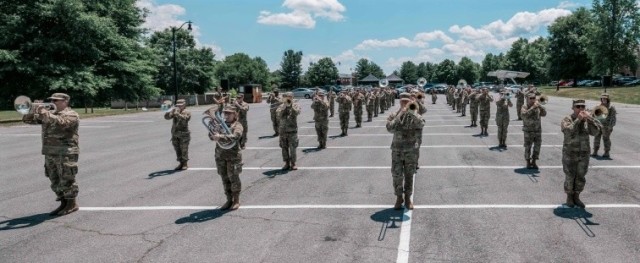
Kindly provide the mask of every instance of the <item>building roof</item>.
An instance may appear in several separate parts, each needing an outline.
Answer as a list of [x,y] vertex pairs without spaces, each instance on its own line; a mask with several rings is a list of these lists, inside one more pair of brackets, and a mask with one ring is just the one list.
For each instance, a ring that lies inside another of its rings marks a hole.
[[363,82],[375,82],[379,81],[379,79],[371,74],[368,75],[368,76],[358,81]]
[[341,73],[339,74],[339,78],[351,78],[351,74],[347,74]]
[[404,80],[395,74],[390,74],[392,75],[387,76],[387,80],[391,82],[404,82]]

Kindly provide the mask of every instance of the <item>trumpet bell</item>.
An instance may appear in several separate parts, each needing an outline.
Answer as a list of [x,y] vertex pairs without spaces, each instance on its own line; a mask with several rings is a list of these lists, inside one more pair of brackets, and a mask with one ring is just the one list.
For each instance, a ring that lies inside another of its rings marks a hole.
[[592,111],[592,115],[594,118],[602,123],[603,123],[606,121],[608,114],[608,110],[605,106],[601,105],[597,105],[599,106],[594,107]]
[[544,105],[548,103],[548,97],[546,95],[542,95],[542,97],[541,95],[539,101],[541,105]]

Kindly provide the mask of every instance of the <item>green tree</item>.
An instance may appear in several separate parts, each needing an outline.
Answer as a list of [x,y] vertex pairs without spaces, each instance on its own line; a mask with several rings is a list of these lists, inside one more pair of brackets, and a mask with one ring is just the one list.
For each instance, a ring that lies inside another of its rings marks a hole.
[[400,76],[405,82],[406,83],[412,83],[412,84],[416,83],[418,78],[420,77],[418,74],[418,67],[412,62],[410,61],[406,61],[402,63],[400,70]]
[[590,24],[592,23],[590,12],[585,8],[579,8],[568,16],[559,18],[552,24],[548,28],[549,35],[548,54],[549,76],[556,79],[567,78],[573,78],[575,84],[578,78],[586,76],[591,69],[591,62],[589,59],[587,51],[587,39],[590,38],[589,33]]
[[439,82],[447,83],[448,84],[453,85],[457,84],[457,83],[459,79],[456,71],[456,67],[455,62],[449,59],[445,59],[440,63],[438,64],[436,69],[434,78]]
[[215,68],[215,76],[219,79],[228,79],[230,87],[237,87],[243,84],[261,84],[263,87],[268,85],[269,73],[266,62],[261,57],[252,58],[244,53],[236,53],[227,57]]
[[520,38],[514,42],[511,47],[506,56],[507,60],[507,65],[509,70],[517,71],[521,71],[528,72],[530,68],[530,64],[531,62],[528,58],[528,46],[529,44],[527,38]]
[[319,86],[323,85],[334,84],[339,77],[338,70],[336,66],[330,58],[326,57],[321,59],[316,63],[312,63],[308,70],[307,75],[307,79],[310,86]]
[[376,64],[375,63],[364,58],[362,58],[356,63],[355,74],[358,80],[362,79],[366,77],[370,74],[378,78],[383,78],[386,76],[381,68]]
[[526,78],[532,81],[538,81],[541,83],[546,83],[550,80],[548,72],[549,72],[549,57],[550,57],[548,52],[549,42],[547,38],[538,38],[530,43],[527,49],[529,64],[529,69],[530,75]]
[[457,66],[457,74],[459,78],[464,79],[467,83],[471,84],[477,81],[479,72],[478,74],[476,63],[474,62],[470,59],[466,57],[463,57]]
[[281,87],[285,89],[290,89],[294,87],[298,86],[299,82],[302,72],[302,67],[301,62],[303,54],[302,51],[295,52],[291,49],[284,52],[281,64],[281,70],[280,68],[281,76]]
[[617,73],[624,67],[636,69],[638,65],[637,50],[639,45],[640,35],[640,13],[636,0],[594,0],[592,8],[593,22],[590,27],[588,47],[588,54],[592,63],[592,73],[596,75],[606,74],[611,75]]

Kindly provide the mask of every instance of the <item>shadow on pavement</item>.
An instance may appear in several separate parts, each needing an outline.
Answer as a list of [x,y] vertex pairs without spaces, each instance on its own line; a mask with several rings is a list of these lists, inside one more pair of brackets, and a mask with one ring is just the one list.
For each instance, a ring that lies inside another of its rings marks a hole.
[[378,241],[383,241],[386,236],[387,229],[400,229],[400,223],[409,219],[408,216],[403,213],[404,209],[400,210],[394,210],[393,208],[389,208],[377,212],[371,215],[371,219],[376,222],[381,222],[381,227],[378,238]]
[[44,214],[40,214],[17,218],[0,221],[0,231],[12,230],[36,226],[48,220],[56,218],[55,216],[51,216],[47,213],[42,213]]
[[226,211],[222,211],[222,210],[217,209],[215,210],[206,210],[194,213],[186,217],[181,218],[175,221],[175,224],[196,223],[198,223],[216,219],[227,213]]
[[148,175],[148,179],[152,179],[156,177],[170,175],[183,170],[175,170],[171,169],[173,170],[167,170],[159,171],[151,173]]
[[502,151],[507,151],[507,148],[499,146],[493,146],[489,148],[489,150],[493,151],[504,152]]
[[272,178],[279,175],[283,175],[288,173],[289,171],[290,170],[277,169],[276,170],[272,170],[263,172],[263,175],[268,176],[266,177]]
[[306,149],[303,149],[302,152],[305,153],[312,153],[321,151],[323,149],[317,148],[310,148]]
[[563,205],[558,207],[553,210],[554,215],[562,218],[574,220],[584,232],[587,236],[591,237],[595,237],[595,233],[591,230],[589,226],[596,226],[601,224],[593,222],[589,218],[593,218],[593,214],[592,214],[584,209],[580,208],[570,208]]
[[279,136],[272,135],[268,135],[266,136],[262,136],[258,137],[259,141],[261,139],[269,139],[278,137]]

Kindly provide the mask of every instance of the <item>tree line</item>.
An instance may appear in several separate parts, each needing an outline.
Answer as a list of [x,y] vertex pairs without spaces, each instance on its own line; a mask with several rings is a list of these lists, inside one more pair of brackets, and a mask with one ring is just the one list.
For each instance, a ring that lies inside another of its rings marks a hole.
[[[219,85],[225,79],[230,89],[248,83],[261,84],[267,91],[274,84],[286,89],[302,86],[333,85],[339,76],[336,63],[328,57],[310,63],[307,72],[302,72],[303,51],[285,50],[279,68],[271,73],[264,59],[240,52],[218,60],[210,47],[197,47],[193,35],[186,29],[168,28],[162,31],[150,32],[141,27],[149,11],[135,7],[136,0],[35,0],[31,1],[0,1],[0,57],[0,109],[13,108],[13,99],[21,94],[37,99],[46,97],[54,92],[67,92],[73,97],[74,106],[107,106],[111,100],[118,99],[134,102],[151,98],[164,94],[174,95],[173,71],[175,66],[177,73],[177,80],[181,94],[201,94]],[[492,80],[485,76],[490,71],[501,69],[531,72],[526,81],[546,82],[552,79],[573,79],[616,74],[625,69],[636,69],[639,63],[640,15],[635,0],[594,0],[592,9],[580,8],[568,16],[559,18],[548,27],[549,36],[531,41],[520,37],[506,53],[487,54],[479,64],[466,57],[457,62],[448,58],[438,63],[405,61],[394,73],[404,79],[406,83],[414,83],[423,76],[430,82],[456,83],[461,77],[469,82]],[[364,58],[357,61],[351,73],[359,80],[370,74],[379,78],[386,76],[381,67],[374,62]],[[173,44],[176,48],[176,65],[173,64]]]

